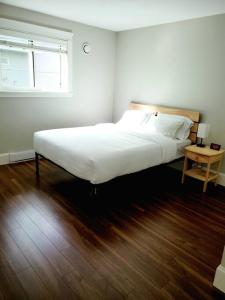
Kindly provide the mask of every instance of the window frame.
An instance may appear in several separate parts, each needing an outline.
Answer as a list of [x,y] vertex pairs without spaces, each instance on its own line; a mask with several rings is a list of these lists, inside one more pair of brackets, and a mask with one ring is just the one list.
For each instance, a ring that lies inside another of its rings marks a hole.
[[73,75],[72,68],[73,64],[72,59],[72,52],[73,32],[63,31],[51,28],[13,20],[2,18],[0,18],[0,34],[9,35],[28,39],[45,41],[47,42],[66,41],[68,49],[67,48],[68,70],[68,91],[59,91],[55,92],[49,91],[43,91],[6,89],[0,90],[0,97],[71,97],[73,93],[73,88],[72,83]]

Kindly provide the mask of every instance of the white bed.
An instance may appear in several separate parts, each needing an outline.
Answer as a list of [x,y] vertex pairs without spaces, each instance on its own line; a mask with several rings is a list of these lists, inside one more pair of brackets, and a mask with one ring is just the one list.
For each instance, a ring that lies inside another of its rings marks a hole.
[[184,148],[192,143],[190,139],[185,139],[187,140],[174,140],[174,141],[176,144],[176,148],[177,150],[176,155],[176,159],[180,158],[184,156]]
[[191,143],[190,139],[184,140],[177,140],[158,134],[151,133],[141,130],[134,130],[122,128],[114,124],[100,124],[100,125],[85,127],[48,130],[34,133],[34,151],[55,163],[77,177],[87,180],[94,184],[102,183],[110,180],[118,176],[132,173],[158,165],[172,161],[182,156],[184,147]]

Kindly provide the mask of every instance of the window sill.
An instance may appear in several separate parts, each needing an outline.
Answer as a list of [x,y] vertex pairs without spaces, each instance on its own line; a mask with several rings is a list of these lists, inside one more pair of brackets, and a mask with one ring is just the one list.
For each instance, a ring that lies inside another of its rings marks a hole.
[[4,98],[8,97],[15,98],[20,97],[18,98],[25,97],[31,97],[38,98],[36,97],[43,98],[50,98],[54,97],[61,98],[68,97],[72,97],[72,92],[42,92],[24,91],[0,91],[0,98]]

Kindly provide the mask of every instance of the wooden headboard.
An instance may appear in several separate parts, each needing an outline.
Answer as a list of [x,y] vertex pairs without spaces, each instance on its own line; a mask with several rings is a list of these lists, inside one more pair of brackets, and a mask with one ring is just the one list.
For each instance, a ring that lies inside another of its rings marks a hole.
[[129,105],[129,109],[142,110],[147,110],[151,112],[158,112],[162,113],[169,114],[184,116],[190,119],[194,122],[194,124],[191,129],[190,133],[189,138],[192,142],[192,143],[196,143],[197,139],[198,124],[199,124],[200,117],[200,113],[195,111],[192,111],[184,109],[173,108],[169,107],[152,105],[138,103],[132,102]]

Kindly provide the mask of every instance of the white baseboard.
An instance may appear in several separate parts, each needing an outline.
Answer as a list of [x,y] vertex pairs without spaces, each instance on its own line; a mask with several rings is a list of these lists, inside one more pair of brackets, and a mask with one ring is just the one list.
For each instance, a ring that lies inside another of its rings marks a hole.
[[0,165],[4,165],[12,163],[34,159],[35,155],[35,154],[34,150],[25,150],[27,151],[14,152],[8,153],[4,153],[0,154]]
[[9,153],[2,153],[4,154],[0,154],[0,165],[4,165],[9,164]]
[[25,150],[27,151],[13,152],[9,153],[9,162],[12,163],[18,162],[21,161],[29,160],[34,159],[35,155],[35,151],[33,150]]
[[218,184],[223,185],[221,186],[225,186],[225,173],[220,173],[220,175],[218,179]]
[[225,268],[221,265],[220,264],[217,268],[213,284],[216,288],[225,293]]

